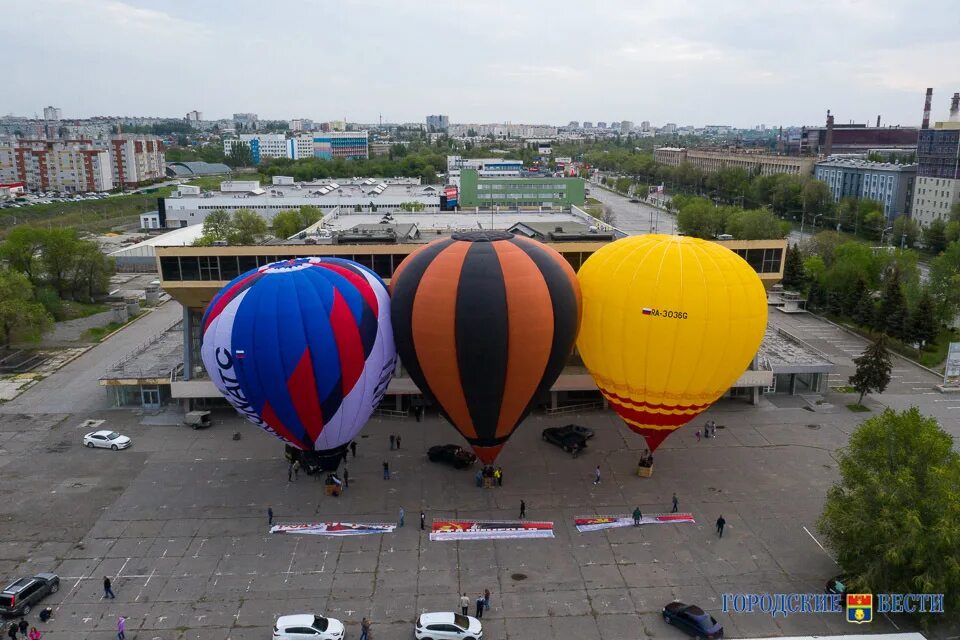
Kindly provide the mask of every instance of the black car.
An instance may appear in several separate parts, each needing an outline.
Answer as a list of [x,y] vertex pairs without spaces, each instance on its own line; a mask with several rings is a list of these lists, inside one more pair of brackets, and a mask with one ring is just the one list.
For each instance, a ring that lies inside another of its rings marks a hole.
[[845,574],[840,574],[828,580],[825,586],[825,593],[832,594],[838,594],[843,597],[847,591],[847,585],[849,580],[849,576]]
[[639,203],[640,201],[640,200],[636,198],[632,198],[628,201],[631,203]]
[[41,573],[31,577],[20,578],[7,586],[0,592],[0,615],[15,617],[27,615],[36,604],[46,596],[59,590],[59,577],[51,573]]
[[458,469],[462,469],[472,465],[476,462],[477,458],[474,454],[467,451],[458,445],[451,444],[445,445],[437,445],[430,448],[427,453],[428,459],[432,462],[442,462],[450,465]]
[[664,621],[677,627],[693,637],[711,640],[723,637],[723,627],[713,617],[706,613],[698,606],[685,604],[681,602],[675,601],[666,605],[662,610]]
[[570,453],[575,457],[584,449],[587,447],[587,437],[573,429],[567,428],[573,425],[569,425],[565,427],[555,427],[547,428],[542,431],[542,439],[561,448]]
[[561,429],[576,433],[581,435],[587,439],[594,437],[594,432],[592,429],[585,427],[581,425],[572,424],[568,424],[561,427]]

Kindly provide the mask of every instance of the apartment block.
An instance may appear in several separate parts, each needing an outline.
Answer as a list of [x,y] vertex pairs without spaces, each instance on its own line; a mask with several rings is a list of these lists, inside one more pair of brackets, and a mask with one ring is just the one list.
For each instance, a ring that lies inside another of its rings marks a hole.
[[0,143],[0,182],[23,182],[29,191],[50,191],[76,193],[108,191],[114,188],[110,151],[87,140],[50,141],[46,140],[17,139]]
[[143,135],[119,134],[110,137],[107,143],[114,182],[116,186],[134,187],[142,183],[165,178],[165,160],[164,145],[157,136]]

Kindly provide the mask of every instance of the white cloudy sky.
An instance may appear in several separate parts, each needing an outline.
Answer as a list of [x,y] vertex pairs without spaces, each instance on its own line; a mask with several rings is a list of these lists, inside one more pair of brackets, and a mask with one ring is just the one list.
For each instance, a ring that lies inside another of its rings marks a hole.
[[571,120],[622,120],[747,126],[820,123],[829,107],[840,122],[873,120],[881,113],[885,123],[917,124],[921,116],[924,87],[934,86],[934,117],[945,117],[951,93],[960,90],[960,9],[957,0],[466,0],[1,0],[0,59],[4,60],[0,112],[29,116],[51,103],[62,108],[66,118],[101,114],[179,116],[195,108],[211,119],[249,110],[265,118],[307,117],[322,120],[346,117],[354,121],[419,121],[428,113],[448,113],[454,122],[541,122],[564,124]]

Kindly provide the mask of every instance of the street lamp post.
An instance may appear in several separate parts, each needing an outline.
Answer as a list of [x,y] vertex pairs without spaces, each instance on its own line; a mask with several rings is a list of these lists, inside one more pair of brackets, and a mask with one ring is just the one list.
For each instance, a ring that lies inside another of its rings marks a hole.
[[883,246],[884,242],[884,237],[888,231],[890,231],[894,228],[891,226],[882,230],[880,240],[880,246]]

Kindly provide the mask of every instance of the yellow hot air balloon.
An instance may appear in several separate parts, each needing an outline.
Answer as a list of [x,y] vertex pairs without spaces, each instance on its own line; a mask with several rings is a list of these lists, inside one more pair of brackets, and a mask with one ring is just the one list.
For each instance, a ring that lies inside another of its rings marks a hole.
[[741,257],[716,243],[683,236],[647,235],[623,238],[596,251],[579,269],[583,303],[582,323],[577,344],[585,364],[606,399],[632,430],[644,436],[651,452],[672,432],[704,411],[736,381],[755,356],[765,332],[767,313],[766,292],[757,274]]

